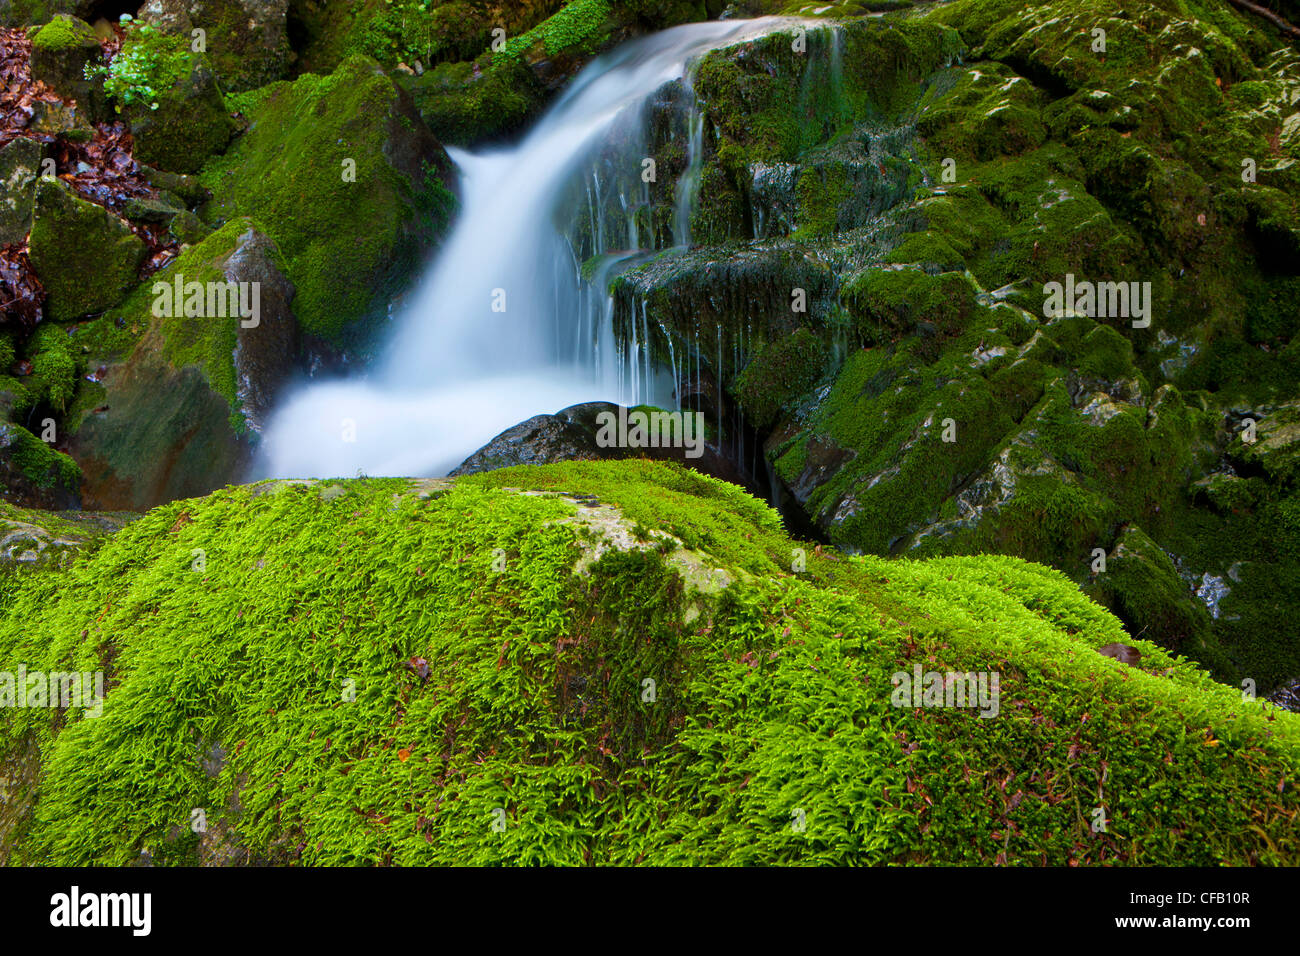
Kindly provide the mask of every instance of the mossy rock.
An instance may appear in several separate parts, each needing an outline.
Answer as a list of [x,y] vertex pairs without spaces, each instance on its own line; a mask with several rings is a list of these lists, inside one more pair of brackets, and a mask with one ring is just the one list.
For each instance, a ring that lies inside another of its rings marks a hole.
[[[774,511],[731,486],[664,464],[583,462],[432,481],[270,482],[158,507],[61,571],[25,576],[0,605],[0,654],[31,671],[103,671],[105,697],[63,710],[0,707],[0,754],[12,771],[0,816],[0,850],[7,862],[67,865],[298,863],[309,865],[532,864],[806,864],[1289,865],[1300,851],[1290,818],[1300,799],[1290,781],[1300,769],[1300,717],[1253,704],[1154,643],[1134,638],[1060,574],[1007,556],[900,561],[828,555],[787,537]],[[1034,770],[1068,749],[1080,772],[1107,776],[1102,834]],[[916,669],[999,677],[997,694],[947,707],[897,697]],[[1123,666],[1096,651],[1118,641],[1140,649],[1140,666]],[[1024,795],[1010,838],[1004,821],[1007,774]],[[208,808],[206,833],[185,826],[190,807]]]
[[[163,501],[205,493],[236,479],[251,460],[259,426],[277,389],[297,366],[299,332],[290,307],[294,288],[283,276],[284,260],[252,220],[236,219],[189,249],[139,287],[119,309],[123,325],[145,330],[127,356],[109,362],[100,399],[89,409],[78,403],[79,416],[70,418],[71,453],[85,471],[84,495],[88,506],[113,510],[143,510]],[[224,314],[208,313],[212,283],[258,283],[257,322],[226,309]],[[179,299],[173,290],[179,279],[183,292]],[[196,300],[190,288],[202,289]]]
[[449,145],[471,146],[499,139],[517,132],[539,112],[543,102],[542,93],[531,73],[520,63],[510,60],[480,71],[469,63],[443,64],[418,76],[399,74],[399,82],[411,95],[420,114],[438,138]]
[[246,215],[261,222],[287,261],[287,274],[297,289],[295,311],[306,332],[338,344],[347,332],[364,337],[369,322],[384,314],[391,298],[403,289],[449,221],[454,200],[446,185],[450,178],[450,162],[405,95],[372,59],[352,58],[329,77],[310,75],[264,88],[245,103],[249,127],[224,156],[205,167],[201,180],[214,196],[202,213],[211,224]]
[[63,182],[51,177],[43,177],[38,183],[30,241],[30,259],[48,294],[47,307],[49,317],[57,321],[66,321],[105,310],[118,303],[135,283],[146,253],[145,243],[132,232],[127,224],[103,207],[81,199]]
[[103,88],[103,80],[87,80],[86,68],[98,65],[103,60],[100,42],[93,28],[83,20],[62,14],[55,17],[32,37],[31,76],[34,81],[43,82],[61,96],[75,100],[86,114],[100,120],[108,120],[110,112]]
[[1106,558],[1104,571],[1096,574],[1092,589],[1129,627],[1131,632],[1169,649],[1208,662],[1216,661],[1215,671],[1226,676],[1232,673],[1212,634],[1210,614],[1191,589],[1180,577],[1169,555],[1137,526],[1125,526],[1111,553]]
[[135,156],[142,163],[176,173],[186,174],[199,172],[207,158],[224,150],[236,131],[236,124],[228,112],[209,60],[204,53],[182,52],[170,73],[159,78],[154,102],[131,105],[125,111],[135,139]]
[[78,494],[81,472],[73,460],[16,423],[4,422],[0,424],[0,491],[8,501],[25,507],[48,508],[76,508],[81,504]]
[[197,3],[186,0],[155,0],[140,9],[140,21],[153,25],[164,33],[183,37],[189,43],[195,29],[204,31],[206,51],[223,90],[240,93],[287,77],[292,54],[287,27],[289,0],[203,0]]
[[26,138],[16,138],[0,149],[0,245],[25,242],[31,229],[36,190],[44,148],[38,141]]

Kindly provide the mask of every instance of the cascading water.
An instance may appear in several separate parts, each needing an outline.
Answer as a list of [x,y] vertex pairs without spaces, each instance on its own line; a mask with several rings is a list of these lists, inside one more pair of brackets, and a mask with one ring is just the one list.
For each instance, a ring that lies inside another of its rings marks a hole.
[[[645,316],[621,348],[614,339],[608,281],[618,264],[654,248],[654,229],[637,221],[637,207],[645,207],[645,113],[652,96],[666,84],[687,76],[690,63],[701,53],[769,32],[788,21],[771,18],[686,25],[629,43],[587,67],[517,147],[485,153],[450,152],[461,173],[462,206],[458,221],[409,306],[402,311],[385,355],[366,377],[307,385],[292,392],[265,427],[256,473],[260,476],[441,475],[499,432],[533,415],[592,400],[677,407],[673,389],[676,370],[659,370],[651,360]],[[689,216],[702,160],[703,116],[694,108],[687,119],[687,167],[677,183],[672,243],[687,244]],[[623,229],[606,228],[615,207],[623,217]]]

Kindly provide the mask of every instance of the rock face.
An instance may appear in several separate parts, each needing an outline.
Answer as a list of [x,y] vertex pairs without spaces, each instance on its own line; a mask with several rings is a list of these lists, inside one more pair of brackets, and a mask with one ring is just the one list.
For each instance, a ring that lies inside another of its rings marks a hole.
[[30,241],[30,259],[48,293],[47,312],[54,321],[66,321],[104,310],[118,303],[135,283],[146,252],[145,246],[126,223],[101,206],[82,200],[63,182],[51,177],[43,177],[37,187]]
[[[19,580],[0,604],[0,659],[39,672],[64,670],[69,659],[106,677],[100,707],[0,707],[0,863],[88,866],[152,864],[507,865],[1021,864],[1292,865],[1300,790],[1289,784],[1300,748],[1300,716],[1242,700],[1157,644],[1133,637],[1059,573],[1011,557],[987,556],[906,561],[836,555],[787,537],[776,513],[735,487],[662,462],[622,461],[516,468],[452,480],[267,482],[158,507],[64,568]],[[1088,780],[1122,767],[1127,783],[1106,791],[1110,832],[1100,833],[1037,767],[1064,753]],[[790,831],[793,780],[808,788],[807,833]],[[206,835],[178,826],[175,806],[207,808]],[[1097,653],[1120,645],[1142,665],[1123,668]],[[1021,793],[1014,840],[1006,840],[1005,813]],[[1197,800],[1152,801],[1151,793],[1195,791]],[[735,799],[711,800],[720,787],[735,787]],[[628,816],[650,822],[629,835]],[[950,693],[922,691],[943,679]],[[158,774],[174,762],[190,772]]]
[[[1300,615],[1300,474],[1292,463],[1300,324],[1294,307],[1300,230],[1300,98],[1300,55],[1239,10],[1211,19],[1202,4],[1140,5],[1144,31],[1135,32],[1132,8],[1042,1],[1016,8],[959,0],[906,19],[856,19],[808,33],[806,55],[793,53],[789,34],[775,34],[705,56],[692,83],[703,114],[702,165],[690,244],[629,266],[613,283],[616,327],[649,343],[663,366],[692,370],[677,383],[683,401],[709,380],[756,425],[777,482],[826,539],[849,552],[925,555],[998,551],[1053,564],[1112,607],[1133,631],[1196,657],[1233,685],[1250,676],[1266,691],[1300,673],[1300,644],[1266,622]],[[647,150],[670,185],[682,172],[683,96],[669,90]],[[677,197],[651,185],[647,208],[636,210],[660,246]],[[1048,310],[1050,285],[1077,282],[1112,290]],[[1099,22],[1133,60],[1097,55],[1086,42]],[[1116,282],[1133,292],[1132,310],[1119,302]],[[605,228],[620,218],[612,188]],[[585,235],[577,235],[580,260],[591,251]]]
[[25,242],[31,229],[37,182],[44,151],[40,143],[32,139],[18,138],[0,148],[0,245]]

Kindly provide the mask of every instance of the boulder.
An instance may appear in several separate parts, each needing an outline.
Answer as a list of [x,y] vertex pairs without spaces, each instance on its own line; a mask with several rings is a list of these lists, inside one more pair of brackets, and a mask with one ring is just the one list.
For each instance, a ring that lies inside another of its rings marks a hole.
[[519,465],[554,464],[562,461],[638,458],[677,462],[702,473],[744,486],[752,484],[752,480],[715,447],[704,441],[705,436],[697,432],[701,454],[690,457],[684,444],[665,447],[647,447],[645,440],[617,444],[607,439],[617,437],[616,431],[608,430],[610,423],[637,411],[652,414],[663,411],[646,407],[628,410],[607,402],[590,402],[568,407],[552,415],[538,415],[504,431],[451,472],[451,476],[468,475]]
[[191,52],[180,60],[174,75],[163,80],[166,85],[159,89],[156,104],[134,104],[125,111],[135,140],[134,156],[142,163],[182,174],[197,172],[208,157],[225,149],[236,131],[236,125],[228,112],[209,60],[203,53]]
[[288,0],[148,0],[139,8],[138,19],[165,33],[182,36],[189,42],[195,29],[203,30],[213,70],[224,89],[230,93],[254,89],[287,76],[291,53],[287,30]]
[[[119,309],[124,323],[147,330],[124,361],[108,362],[100,381],[105,394],[97,408],[71,423],[70,453],[85,471],[84,496],[89,507],[139,511],[165,501],[202,494],[238,479],[252,456],[260,426],[279,388],[298,367],[298,327],[290,307],[295,291],[283,272],[283,260],[271,240],[250,220],[235,220],[189,249],[137,289]],[[212,290],[231,289],[230,282],[252,308],[247,317],[228,307],[209,315]],[[195,300],[183,292],[194,282],[203,293]],[[174,295],[178,281],[183,291],[179,299]]]
[[81,199],[63,181],[45,176],[38,183],[30,241],[30,259],[48,294],[47,315],[57,321],[66,321],[107,309],[118,303],[135,283],[146,252],[145,243],[132,232],[128,224],[103,207]]
[[86,114],[100,118],[107,118],[109,112],[103,89],[103,82],[88,80],[85,74],[85,67],[102,63],[102,51],[98,37],[89,23],[71,16],[60,13],[32,37],[31,76],[33,81],[43,82],[64,98],[75,100]]
[[220,159],[206,167],[200,180],[214,195],[200,213],[212,225],[246,215],[261,223],[286,260],[286,274],[298,292],[294,310],[305,331],[338,345],[349,335],[366,335],[386,314],[392,298],[403,290],[447,225],[454,202],[448,187],[452,176],[450,161],[407,97],[372,59],[354,56],[330,76],[304,75],[292,83],[273,84],[247,113],[249,128]]
[[36,190],[44,149],[39,142],[26,138],[16,138],[0,149],[0,246],[25,242],[31,229]]

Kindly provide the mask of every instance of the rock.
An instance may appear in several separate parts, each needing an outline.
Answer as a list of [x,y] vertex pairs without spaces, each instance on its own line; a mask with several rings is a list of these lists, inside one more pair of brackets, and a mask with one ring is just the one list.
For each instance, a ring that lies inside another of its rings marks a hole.
[[295,293],[293,286],[277,266],[279,256],[274,244],[267,236],[251,229],[239,237],[239,244],[221,266],[226,279],[233,282],[258,284],[260,313],[256,327],[240,323],[233,360],[237,379],[237,398],[249,427],[255,432],[259,432],[273,405],[277,392],[296,370],[300,344],[297,323],[290,306]]
[[30,259],[48,294],[47,313],[54,321],[66,321],[105,310],[120,302],[128,289],[135,284],[146,250],[144,242],[132,233],[128,225],[103,207],[78,198],[66,184],[52,177],[43,177],[38,183],[30,241]]
[[[142,510],[166,501],[202,494],[238,479],[251,459],[258,429],[279,387],[298,367],[297,327],[290,305],[295,291],[283,272],[283,260],[271,240],[250,220],[233,221],[190,248],[139,287],[119,308],[124,324],[148,329],[125,360],[109,363],[99,383],[106,393],[98,408],[71,425],[70,453],[86,473],[82,492],[88,507],[116,510]],[[186,315],[159,302],[163,286],[171,300],[178,280],[183,284],[199,283],[204,290],[203,315]],[[228,288],[230,282],[256,309],[255,316],[242,316],[227,307],[224,315],[207,313],[207,290]]]
[[617,411],[617,406],[596,402],[567,408],[553,415],[538,415],[504,431],[450,472],[450,476],[466,475],[523,464],[543,464],[571,460],[589,460],[624,457],[625,453],[618,449],[606,449],[596,446],[595,415],[602,411]]
[[[539,415],[504,431],[451,472],[450,476],[468,475],[512,466],[550,464],[564,461],[639,458],[676,462],[699,472],[744,486],[754,484],[737,466],[704,441],[702,433],[692,432],[700,441],[700,455],[689,458],[684,442],[672,447],[634,447],[631,441],[624,445],[602,443],[601,431],[631,411],[606,402],[591,402],[568,407],[552,415]],[[605,435],[616,437],[617,425]],[[644,412],[652,414],[661,410],[642,408]]]
[[291,53],[287,30],[288,0],[147,0],[137,13],[138,18],[165,33],[183,36],[188,42],[194,29],[204,29],[213,70],[226,92],[243,92],[287,77]]
[[192,245],[198,243],[212,233],[212,228],[206,224],[196,215],[188,211],[184,211],[176,214],[171,220],[169,226],[169,235],[183,245]]
[[1260,470],[1275,482],[1292,485],[1300,482],[1300,401],[1292,401],[1256,420],[1254,444],[1247,444],[1240,435],[1235,436],[1230,446],[1230,454],[1248,467]]
[[79,507],[78,489],[80,473],[74,461],[66,455],[56,451],[20,425],[9,422],[0,422],[0,493],[6,501],[24,507],[59,509]]
[[1097,648],[1097,653],[1109,657],[1129,666],[1140,667],[1141,653],[1138,648],[1120,643],[1111,643]]
[[135,198],[128,201],[123,208],[125,218],[133,221],[168,224],[179,214],[185,211],[183,207],[178,207],[162,198],[157,199],[143,198]]
[[0,149],[0,246],[25,242],[31,229],[37,182],[44,150],[39,142],[26,138],[16,138]]
[[31,76],[34,81],[44,82],[62,97],[74,100],[87,115],[106,120],[110,113],[103,89],[103,81],[86,80],[85,67],[102,63],[102,52],[98,37],[89,23],[61,13],[39,30],[32,39]]
[[43,569],[64,567],[71,557],[92,543],[119,530],[132,520],[134,516],[74,511],[58,513],[17,507],[0,500],[0,575],[15,569]]
[[200,214],[212,224],[246,215],[258,221],[286,259],[287,275],[297,291],[294,310],[305,331],[337,345],[350,325],[356,333],[384,319],[390,302],[425,261],[425,250],[443,233],[452,211],[451,163],[406,96],[372,59],[354,56],[330,76],[304,75],[292,83],[275,84],[249,113],[249,128],[224,155],[205,170],[203,180],[214,194]]
[[34,104],[32,118],[28,126],[29,131],[42,135],[61,138],[70,142],[87,142],[93,138],[94,128],[86,112],[78,105],[70,105],[59,102],[40,101]]
[[[181,61],[181,65],[168,84],[158,91],[157,106],[137,104],[125,109],[135,141],[134,155],[142,163],[177,173],[196,173],[208,157],[225,149],[236,131],[236,124],[228,113],[209,60],[204,54],[190,51]],[[190,50],[186,40],[183,50]]]
[[197,207],[211,198],[211,192],[200,183],[197,177],[158,169],[141,163],[141,171],[150,185],[159,190],[176,195],[190,208]]

